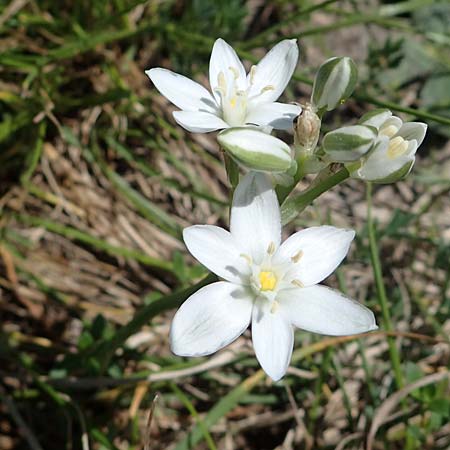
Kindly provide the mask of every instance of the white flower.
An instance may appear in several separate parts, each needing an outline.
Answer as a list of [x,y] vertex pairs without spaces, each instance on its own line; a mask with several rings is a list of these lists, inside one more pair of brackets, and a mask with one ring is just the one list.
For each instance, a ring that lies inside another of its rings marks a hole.
[[246,75],[245,69],[233,48],[222,39],[217,39],[214,44],[210,58],[209,77],[212,94],[199,84],[183,76],[162,68],[149,69],[146,73],[160,92],[182,111],[173,112],[176,122],[189,131],[196,132],[208,132],[225,128],[250,124],[271,127],[278,129],[290,129],[294,118],[299,115],[301,110],[299,106],[280,103],[276,102],[291,78],[298,60],[298,48],[295,39],[284,40],[271,49],[267,55],[256,66],[252,66],[250,73]]
[[360,124],[373,127],[378,130],[378,134],[377,141],[372,149],[362,160],[361,166],[350,175],[355,178],[359,178],[367,181],[392,182],[405,177],[411,169],[415,160],[415,153],[425,137],[427,125],[420,122],[408,122],[404,123],[399,117],[393,116],[391,111],[383,109],[378,109],[368,113],[361,118]]
[[206,225],[192,226],[184,230],[184,239],[188,249],[194,257],[223,280],[204,287],[188,298],[176,313],[171,326],[171,346],[174,353],[183,356],[202,356],[210,354],[229,344],[244,332],[251,322],[253,344],[257,358],[265,372],[274,380],[279,380],[285,373],[289,364],[293,348],[293,326],[309,331],[331,335],[345,335],[369,331],[377,328],[371,311],[357,302],[346,297],[340,293],[318,283],[331,274],[347,254],[354,232],[329,226],[313,227],[297,232],[281,244],[281,231],[280,210],[276,195],[264,173],[249,172],[240,182],[235,192],[231,211],[230,232],[216,226]]

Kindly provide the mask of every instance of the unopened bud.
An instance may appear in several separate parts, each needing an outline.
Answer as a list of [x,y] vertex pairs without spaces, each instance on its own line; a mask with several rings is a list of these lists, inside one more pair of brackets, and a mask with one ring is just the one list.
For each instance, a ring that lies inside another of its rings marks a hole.
[[273,172],[285,172],[291,167],[292,161],[291,150],[289,146],[279,139],[255,128],[243,127],[229,128],[219,133],[217,138],[219,143],[230,155],[237,163],[251,170]]
[[323,148],[327,155],[335,162],[350,162],[358,160],[368,152],[372,147],[377,137],[377,130],[372,127],[361,125],[354,125],[340,128],[326,134],[323,140]]
[[315,77],[311,100],[313,105],[319,110],[324,108],[329,111],[334,109],[349,98],[355,87],[357,80],[357,67],[351,58],[347,57],[335,57],[328,60],[321,65]]
[[301,147],[305,153],[309,153],[313,152],[317,145],[321,126],[321,121],[311,104],[306,104],[303,108],[294,125],[294,139],[295,147]]

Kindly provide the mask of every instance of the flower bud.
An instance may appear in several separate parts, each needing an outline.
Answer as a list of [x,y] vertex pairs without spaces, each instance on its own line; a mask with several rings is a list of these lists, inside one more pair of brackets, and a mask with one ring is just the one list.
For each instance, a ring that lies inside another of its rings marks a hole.
[[362,125],[354,125],[340,128],[326,134],[323,140],[323,148],[327,155],[335,162],[350,162],[358,160],[368,152],[372,147],[377,137],[377,132],[375,128]]
[[332,110],[349,98],[355,87],[357,80],[357,69],[353,60],[348,57],[334,57],[324,62],[320,67],[315,77],[311,100],[314,106],[319,110],[324,108],[328,111]]
[[303,108],[301,113],[294,124],[294,140],[296,148],[301,147],[303,152],[312,153],[317,145],[321,126],[321,120],[315,112],[313,106],[307,103]]
[[285,172],[291,167],[292,161],[291,150],[289,146],[279,139],[263,132],[255,128],[243,127],[229,128],[219,133],[217,138],[219,143],[230,155],[237,163],[249,169],[257,171],[278,172]]

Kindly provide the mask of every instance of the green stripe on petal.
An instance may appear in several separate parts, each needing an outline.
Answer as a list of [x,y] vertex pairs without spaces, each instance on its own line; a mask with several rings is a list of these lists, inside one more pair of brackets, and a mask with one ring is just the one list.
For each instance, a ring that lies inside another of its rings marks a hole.
[[336,162],[347,162],[356,161],[367,153],[372,147],[377,136],[376,128],[362,125],[355,125],[353,126],[343,127],[328,133],[323,140],[323,147],[326,153]]

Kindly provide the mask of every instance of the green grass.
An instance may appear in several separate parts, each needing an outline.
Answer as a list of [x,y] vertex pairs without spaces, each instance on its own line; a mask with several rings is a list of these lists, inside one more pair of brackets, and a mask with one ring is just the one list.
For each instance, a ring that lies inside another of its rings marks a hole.
[[[197,0],[190,2],[166,1],[58,2],[49,1],[11,2],[0,10],[0,165],[1,187],[0,208],[1,366],[0,447],[6,449],[141,449],[146,441],[150,449],[246,449],[305,448],[328,450],[349,438],[346,448],[362,448],[372,425],[372,449],[443,449],[449,447],[450,392],[445,374],[448,369],[450,296],[449,191],[450,60],[448,56],[450,7],[443,1],[380,2],[377,7],[355,1],[257,2]],[[322,61],[334,55],[351,55],[359,67],[360,77],[354,96],[337,111],[325,116],[325,130],[353,122],[368,109],[387,106],[409,120],[427,121],[430,130],[410,178],[395,185],[373,186],[366,201],[364,184],[349,179],[345,169],[322,183],[285,199],[282,214],[288,230],[324,223],[354,227],[358,234],[350,255],[329,283],[374,309],[381,330],[370,335],[330,339],[297,330],[292,369],[281,382],[271,383],[259,368],[247,334],[231,347],[232,355],[197,359],[178,358],[168,348],[168,329],[173,312],[193,291],[215,279],[189,257],[181,240],[182,229],[190,224],[213,223],[227,227],[229,186],[222,157],[213,136],[187,134],[172,120],[172,107],[156,92],[143,70],[161,65],[206,83],[209,53],[216,37],[224,37],[250,65],[282,38],[300,38],[301,60],[284,100],[308,102],[314,72]],[[383,423],[377,421],[388,402],[393,402]],[[149,409],[154,408],[151,422],[147,423]]]

